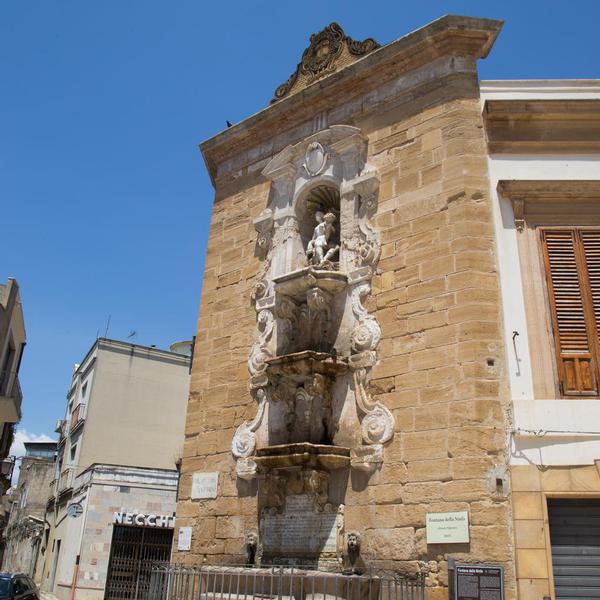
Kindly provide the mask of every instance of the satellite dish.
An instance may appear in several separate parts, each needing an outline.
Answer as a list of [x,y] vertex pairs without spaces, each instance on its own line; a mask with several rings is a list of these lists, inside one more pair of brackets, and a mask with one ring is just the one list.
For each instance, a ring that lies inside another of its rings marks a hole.
[[79,503],[71,503],[67,508],[67,514],[69,517],[76,518],[80,516],[83,512],[83,508],[81,504]]

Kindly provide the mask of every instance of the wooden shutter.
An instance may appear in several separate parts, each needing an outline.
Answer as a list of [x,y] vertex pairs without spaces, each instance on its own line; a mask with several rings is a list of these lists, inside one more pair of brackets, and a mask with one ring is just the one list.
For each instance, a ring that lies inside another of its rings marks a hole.
[[565,396],[581,396],[598,395],[597,359],[598,333],[596,314],[600,318],[600,232],[593,230],[564,229],[560,230],[547,229],[542,231],[542,240],[557,356],[561,391]]

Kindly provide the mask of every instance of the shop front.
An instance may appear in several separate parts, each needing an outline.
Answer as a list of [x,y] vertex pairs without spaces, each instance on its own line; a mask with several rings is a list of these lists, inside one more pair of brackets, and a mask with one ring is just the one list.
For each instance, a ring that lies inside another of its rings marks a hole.
[[148,590],[151,565],[169,560],[173,535],[177,482],[177,471],[99,465],[94,465],[75,479],[72,496],[65,502],[55,507],[48,520],[51,526],[44,554],[42,589],[55,594],[61,600],[145,600]]

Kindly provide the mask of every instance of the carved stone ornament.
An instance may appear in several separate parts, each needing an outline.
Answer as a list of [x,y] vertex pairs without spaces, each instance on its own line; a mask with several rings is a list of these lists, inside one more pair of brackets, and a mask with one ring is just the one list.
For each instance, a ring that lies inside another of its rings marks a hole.
[[256,464],[251,457],[254,453],[256,448],[256,440],[255,433],[262,421],[267,405],[267,392],[263,389],[258,389],[256,393],[256,398],[258,402],[258,408],[257,413],[252,421],[245,421],[239,425],[233,437],[231,445],[231,450],[233,455],[237,460],[236,470],[239,478],[246,479],[251,479],[255,476],[257,468]]
[[[296,91],[364,55],[380,47],[374,39],[370,38],[363,41],[356,41],[347,36],[339,25],[335,21],[318,33],[311,35],[309,47],[305,50],[295,72],[281,85],[276,90],[272,103],[277,101],[289,94],[292,89]],[[346,60],[340,61],[345,54]]]
[[379,187],[379,178],[376,172],[368,171],[345,185],[344,194],[358,194],[360,201],[358,218],[351,236],[344,242],[346,249],[351,252],[353,265],[358,268],[365,267],[372,267],[378,262],[381,250],[381,245],[377,233],[370,222],[377,209],[377,195]]
[[366,390],[367,382],[367,372],[365,368],[359,368],[353,373],[357,407],[359,411],[364,414],[361,423],[361,432],[363,439],[366,444],[384,444],[389,441],[393,436],[395,428],[395,421],[393,415],[384,405],[379,402],[374,402],[370,397]]
[[306,150],[304,167],[309,176],[313,177],[319,175],[324,169],[326,165],[328,156],[323,147],[319,142],[311,142]]
[[[250,296],[256,315],[256,335],[247,360],[250,377],[250,391],[257,403],[257,416],[238,425],[230,444],[235,459],[237,476],[242,479],[258,478],[260,494],[269,500],[260,510],[280,511],[286,497],[278,476],[285,472],[288,479],[300,464],[328,471],[349,467],[371,474],[383,461],[384,447],[395,433],[394,415],[380,402],[373,400],[368,391],[372,369],[378,361],[381,330],[376,317],[364,307],[380,255],[381,241],[372,221],[376,213],[380,179],[377,171],[366,163],[368,142],[357,128],[346,125],[335,125],[319,131],[274,156],[262,172],[271,183],[267,206],[253,222],[258,235],[254,252],[261,263]],[[348,55],[359,48],[334,25],[313,38],[302,65],[303,73],[321,74],[334,67],[338,56],[348,65]],[[313,473],[293,494],[308,493],[317,497],[318,510],[330,510],[324,481]],[[353,448],[335,445],[351,439]],[[356,409],[346,410],[346,403],[356,403]],[[340,414],[357,415],[350,419],[340,419]]]
[[273,223],[272,211],[267,208],[253,221],[254,226],[258,234],[257,239],[257,246],[260,254],[266,255],[270,245]]
[[369,350],[374,350],[377,346],[380,340],[381,334],[381,330],[377,320],[363,307],[361,299],[370,293],[370,284],[363,283],[353,288],[351,296],[353,312],[358,322],[352,333],[351,342],[353,352],[357,353]]

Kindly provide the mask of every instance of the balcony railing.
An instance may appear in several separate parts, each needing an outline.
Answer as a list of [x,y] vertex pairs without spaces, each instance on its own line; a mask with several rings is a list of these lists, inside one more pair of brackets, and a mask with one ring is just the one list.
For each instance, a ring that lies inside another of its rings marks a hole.
[[80,402],[73,410],[70,420],[70,431],[72,431],[85,420],[85,411],[86,405]]
[[59,494],[73,487],[74,473],[74,467],[67,467],[61,472],[58,484],[58,490],[57,490]]
[[2,406],[0,406],[0,420],[8,422],[16,422],[20,420],[21,414],[22,393],[17,372],[11,371],[4,371],[0,373],[0,399],[2,402]]

